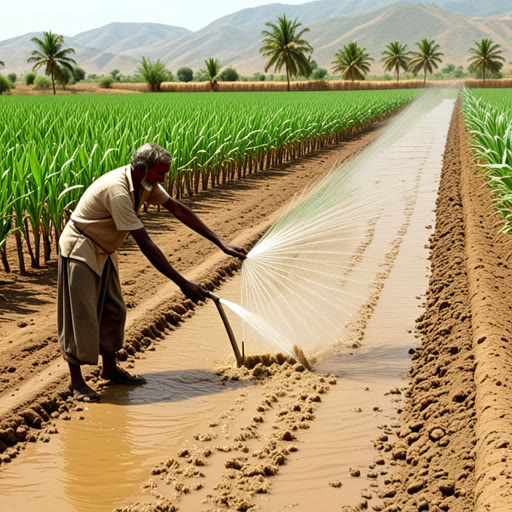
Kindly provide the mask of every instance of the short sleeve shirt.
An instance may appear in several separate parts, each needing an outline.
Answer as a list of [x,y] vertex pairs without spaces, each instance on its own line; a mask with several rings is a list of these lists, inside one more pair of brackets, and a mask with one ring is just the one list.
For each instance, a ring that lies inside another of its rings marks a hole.
[[72,214],[59,240],[60,252],[62,256],[83,261],[94,271],[101,276],[105,262],[110,256],[117,270],[118,266],[117,251],[127,236],[129,232],[144,227],[139,217],[141,206],[145,202],[152,204],[162,204],[168,200],[169,196],[160,184],[155,185],[151,191],[141,187],[139,192],[140,196],[136,210],[135,198],[130,166],[126,166],[107,173],[99,178],[86,190]]

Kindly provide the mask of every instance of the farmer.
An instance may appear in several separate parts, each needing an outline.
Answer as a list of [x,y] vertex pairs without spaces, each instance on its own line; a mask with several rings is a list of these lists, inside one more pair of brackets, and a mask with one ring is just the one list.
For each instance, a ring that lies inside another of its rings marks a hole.
[[172,267],[164,255],[151,239],[138,215],[143,203],[160,204],[187,226],[212,242],[227,254],[243,259],[247,253],[244,249],[227,243],[214,233],[188,208],[168,195],[161,185],[170,169],[171,156],[168,151],[153,143],[148,143],[136,150],[129,165],[112,171],[97,179],[85,192],[61,235],[58,274],[58,336],[64,359],[68,362],[71,380],[69,388],[75,399],[85,402],[97,402],[102,397],[85,383],[81,371],[82,364],[97,364],[100,353],[103,361],[100,377],[112,383],[138,385],[146,383],[143,377],[131,374],[116,364],[116,353],[123,345],[126,309],[122,296],[118,272],[117,251],[129,233],[155,268],[178,285],[183,293],[194,302],[205,299],[207,292],[199,285],[186,279]]

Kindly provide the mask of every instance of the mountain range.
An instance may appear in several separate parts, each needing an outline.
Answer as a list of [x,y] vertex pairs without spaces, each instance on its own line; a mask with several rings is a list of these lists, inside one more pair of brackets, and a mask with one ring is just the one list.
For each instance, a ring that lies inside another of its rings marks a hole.
[[[502,46],[507,65],[512,58],[512,6],[508,0],[469,1],[455,0],[437,0],[437,6],[411,0],[406,2],[392,3],[387,0],[319,0],[298,5],[271,4],[239,11],[218,19],[196,32],[181,27],[152,23],[113,23],[72,36],[64,35],[65,45],[76,49],[75,61],[88,73],[105,74],[116,68],[124,74],[134,74],[142,56],[162,60],[174,73],[180,66],[188,66],[196,70],[204,65],[204,59],[211,57],[219,59],[223,66],[231,65],[241,73],[249,75],[255,72],[263,72],[265,62],[259,53],[265,23],[285,14],[296,19],[311,30],[304,36],[314,48],[312,57],[320,66],[329,70],[336,51],[352,40],[365,47],[374,59],[371,73],[382,73],[382,66],[379,61],[381,53],[389,42],[397,40],[407,44],[411,50],[416,42],[425,37],[435,39],[444,54],[443,64],[451,63],[465,66],[469,48],[482,38],[491,38]],[[31,67],[26,61],[34,47],[31,37],[41,37],[42,33],[29,33],[0,42],[0,58],[6,65],[2,72],[26,73]]]

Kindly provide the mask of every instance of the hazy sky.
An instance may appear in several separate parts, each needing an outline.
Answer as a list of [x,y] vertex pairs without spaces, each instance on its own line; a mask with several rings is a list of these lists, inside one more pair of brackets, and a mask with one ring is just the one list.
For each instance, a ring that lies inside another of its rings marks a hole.
[[[74,2],[70,0],[9,0],[3,3],[0,12],[0,41],[30,32],[49,30],[67,36],[73,36],[81,32],[102,26],[111,22],[152,22],[184,27],[195,31],[205,26],[217,18],[243,9],[277,2],[270,0],[178,0],[163,1],[155,0],[85,0]],[[290,4],[303,4],[308,0],[282,0],[278,3]]]

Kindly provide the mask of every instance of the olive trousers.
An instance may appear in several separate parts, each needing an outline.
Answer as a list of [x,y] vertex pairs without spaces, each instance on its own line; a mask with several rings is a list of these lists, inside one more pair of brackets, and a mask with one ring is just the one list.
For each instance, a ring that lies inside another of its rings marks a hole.
[[99,355],[114,353],[121,349],[123,342],[126,317],[126,307],[123,299],[118,275],[110,259],[107,260],[101,277],[96,274],[86,263],[75,259],[59,256],[58,269],[58,309],[57,313],[58,337],[64,359],[73,364],[97,364]]

